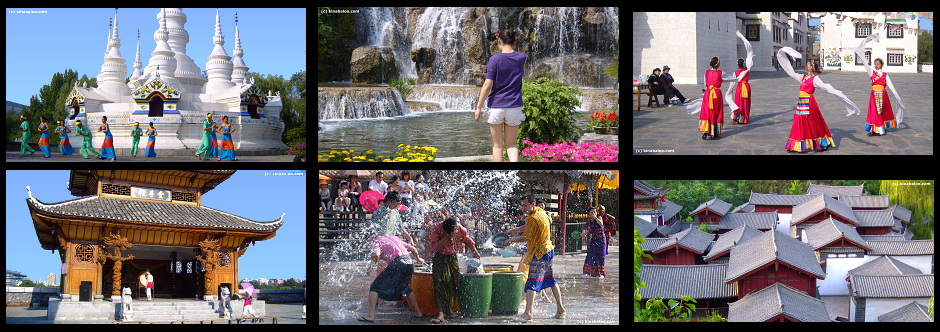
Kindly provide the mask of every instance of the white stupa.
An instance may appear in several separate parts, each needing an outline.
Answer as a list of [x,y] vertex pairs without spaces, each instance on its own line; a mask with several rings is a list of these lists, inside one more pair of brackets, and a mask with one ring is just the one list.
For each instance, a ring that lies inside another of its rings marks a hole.
[[[158,134],[155,145],[157,150],[190,148],[195,149],[202,143],[203,123],[207,113],[212,113],[214,121],[221,123],[224,115],[237,128],[232,137],[236,150],[268,149],[285,147],[280,138],[285,128],[279,116],[282,108],[280,95],[267,94],[254,84],[242,57],[243,53],[237,30],[234,50],[235,62],[226,54],[218,10],[216,15],[215,34],[212,41],[215,46],[206,63],[208,78],[202,75],[202,71],[186,53],[186,45],[189,41],[189,33],[185,30],[186,16],[180,8],[165,8],[157,16],[158,28],[154,34],[156,46],[143,73],[139,43],[133,72],[128,83],[124,83],[127,72],[125,60],[121,57],[117,15],[107,45],[104,61],[98,79],[98,88],[74,86],[67,99],[66,105],[71,111],[67,123],[74,133],[76,120],[80,120],[92,129],[94,146],[101,146],[104,135],[96,132],[102,117],[106,116],[117,148],[130,148],[131,142],[130,132],[135,122],[140,122],[140,127],[146,130],[152,121]],[[71,139],[72,146],[77,149],[81,144],[81,139]],[[140,148],[146,143],[146,137],[142,137]]]

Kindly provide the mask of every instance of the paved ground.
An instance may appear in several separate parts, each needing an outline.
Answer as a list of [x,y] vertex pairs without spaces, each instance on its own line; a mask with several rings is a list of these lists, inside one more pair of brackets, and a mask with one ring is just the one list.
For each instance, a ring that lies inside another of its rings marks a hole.
[[[669,107],[647,108],[647,96],[642,96],[642,110],[637,111],[635,94],[632,99],[633,117],[633,154],[660,154],[803,155],[794,153],[788,154],[785,148],[797,102],[798,83],[782,71],[772,72],[755,72],[750,74],[753,98],[749,125],[732,125],[729,108],[726,103],[723,133],[717,140],[702,140],[698,127],[699,114],[688,115],[682,105]],[[890,76],[908,111],[898,129],[889,129],[887,135],[870,137],[864,129],[870,90],[870,82],[863,73],[824,72],[818,76],[826,83],[841,91],[860,108],[860,115],[847,117],[845,107],[835,96],[818,89],[815,96],[835,142],[835,147],[820,153],[810,152],[806,155],[881,155],[886,154],[933,155],[933,73],[904,74],[891,72]],[[677,85],[676,86],[688,99],[701,98],[702,85]],[[896,104],[894,95],[889,93],[892,103]],[[722,86],[722,93],[729,87],[727,83]]]
[[[67,320],[52,321],[47,319],[47,307],[32,308],[22,307],[6,307],[6,324],[109,324],[113,321],[89,321]],[[306,324],[306,320],[301,318],[302,303],[287,303],[283,304],[266,304],[266,316],[281,316],[278,320],[278,324]],[[272,322],[266,320],[267,325]],[[245,323],[251,323],[250,320]],[[240,311],[238,315],[240,318]]]

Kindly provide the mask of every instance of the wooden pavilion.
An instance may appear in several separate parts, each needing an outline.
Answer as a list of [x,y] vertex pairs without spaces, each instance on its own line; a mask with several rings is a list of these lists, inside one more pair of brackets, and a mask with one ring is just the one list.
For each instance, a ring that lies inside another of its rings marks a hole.
[[153,275],[154,297],[168,297],[216,299],[221,287],[226,286],[234,293],[238,290],[238,258],[245,254],[249,244],[272,238],[283,224],[283,215],[274,221],[255,221],[202,205],[202,196],[233,175],[235,170],[72,170],[67,189],[78,198],[55,203],[43,203],[30,192],[27,204],[42,249],[58,251],[62,263],[60,291],[64,300],[86,300],[106,298],[107,292],[118,299],[122,288],[131,288],[135,296],[144,292],[136,278],[146,269]]

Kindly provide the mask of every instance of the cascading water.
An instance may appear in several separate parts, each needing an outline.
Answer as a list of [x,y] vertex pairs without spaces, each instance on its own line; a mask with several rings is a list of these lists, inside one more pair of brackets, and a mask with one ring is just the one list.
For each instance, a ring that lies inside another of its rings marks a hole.
[[[619,58],[619,44],[616,33],[619,25],[619,9],[615,7],[542,7],[508,8],[503,7],[425,8],[367,8],[357,8],[361,12],[353,17],[357,37],[352,39],[353,47],[366,46],[388,47],[393,54],[399,76],[416,79],[418,87],[428,85],[457,85],[478,87],[484,83],[487,62],[494,52],[499,52],[493,34],[497,28],[515,28],[519,34],[515,51],[526,53],[525,77],[553,76],[562,77],[569,83],[591,88],[611,88],[615,82],[603,74],[604,69]],[[459,109],[466,110],[475,108],[475,98],[464,98],[465,92],[453,90],[456,95],[449,95],[442,90],[411,95],[409,99],[440,103],[445,110]],[[321,109],[332,109],[331,114],[363,114],[359,111],[342,110],[340,105],[320,106]],[[406,112],[392,108],[370,112],[380,116],[395,116]],[[351,102],[365,104],[372,99],[360,99]],[[384,103],[383,107],[397,107],[395,103]],[[383,69],[382,83],[389,79]],[[336,119],[332,115],[319,119]]]
[[[363,288],[367,291],[369,284],[375,277],[376,266],[368,257],[372,239],[381,232],[381,224],[366,220],[361,225],[361,231],[335,244],[328,253],[320,255],[320,300],[321,310],[327,310],[334,319],[344,319],[358,315],[367,310],[365,298],[366,292],[353,291]],[[435,212],[446,206],[452,212],[460,205],[458,197],[465,197],[475,213],[483,216],[484,221],[491,222],[502,216],[506,204],[516,204],[510,198],[515,189],[524,187],[517,175],[518,171],[436,171],[428,176],[427,184],[433,194],[433,199],[437,204],[429,207],[430,212]],[[413,219],[406,219],[402,226],[413,230],[422,229],[424,216]],[[484,226],[471,226],[471,232],[480,229],[488,229]],[[430,263],[430,257],[424,257],[426,251],[420,250],[422,257]],[[489,237],[489,233],[479,235],[483,238]]]

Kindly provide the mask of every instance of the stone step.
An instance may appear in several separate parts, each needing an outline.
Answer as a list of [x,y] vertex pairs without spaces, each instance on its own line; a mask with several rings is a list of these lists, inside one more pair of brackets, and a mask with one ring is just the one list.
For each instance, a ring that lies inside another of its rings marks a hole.
[[214,319],[219,317],[213,304],[209,302],[188,301],[184,302],[152,302],[144,301],[133,303],[134,312],[133,317],[133,321],[168,321],[181,320],[204,319]]

